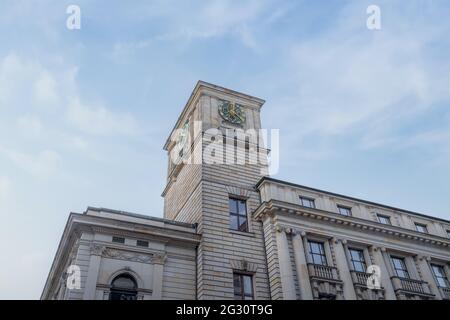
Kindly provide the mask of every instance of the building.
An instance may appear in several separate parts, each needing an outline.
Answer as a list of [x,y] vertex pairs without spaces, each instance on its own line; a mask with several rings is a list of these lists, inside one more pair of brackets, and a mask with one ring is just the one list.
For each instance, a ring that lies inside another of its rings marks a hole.
[[[200,81],[196,86],[164,146],[168,154],[168,176],[164,192],[164,219],[99,208],[89,208],[82,214],[71,213],[42,294],[42,299],[372,299],[450,299],[450,221],[270,178],[268,172],[267,151],[260,141],[260,112],[264,100]],[[221,162],[229,153],[227,148],[223,155],[217,146],[231,146],[232,154],[228,161]],[[252,155],[257,154],[259,161],[251,161]]]

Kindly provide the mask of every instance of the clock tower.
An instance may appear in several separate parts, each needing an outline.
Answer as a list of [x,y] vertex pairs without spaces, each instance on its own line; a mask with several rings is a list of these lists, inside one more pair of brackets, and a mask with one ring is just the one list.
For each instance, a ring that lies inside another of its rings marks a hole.
[[245,278],[242,287],[244,295],[251,292],[254,299],[270,299],[262,223],[252,218],[252,213],[260,204],[260,198],[255,186],[258,181],[267,174],[267,152],[260,140],[260,110],[265,100],[208,83],[199,81],[193,91],[164,146],[169,158],[167,183],[162,195],[164,199],[164,218],[185,222],[198,224],[198,233],[202,236],[197,255],[197,282],[196,295],[197,299],[234,299],[236,282]]

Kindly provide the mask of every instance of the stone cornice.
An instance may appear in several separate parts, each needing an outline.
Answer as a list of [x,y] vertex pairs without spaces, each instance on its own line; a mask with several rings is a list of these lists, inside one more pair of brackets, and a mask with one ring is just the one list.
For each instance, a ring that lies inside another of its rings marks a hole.
[[370,232],[402,238],[406,240],[415,241],[436,246],[445,247],[450,247],[450,240],[434,235],[420,233],[416,231],[394,226],[388,226],[372,221],[354,217],[342,216],[336,213],[313,208],[309,208],[277,200],[271,200],[268,202],[264,202],[257,208],[253,214],[254,219],[262,219],[265,215],[272,214],[279,214],[290,215],[323,221],[323,223],[339,225],[356,229],[365,232]]
[[199,234],[155,226],[144,225],[136,223],[95,216],[78,215],[81,219],[74,221],[75,230],[114,234],[120,236],[127,236],[135,238],[138,236],[147,239],[159,242],[167,243],[175,241],[177,242],[181,242],[186,245],[197,245],[199,242],[201,237]]

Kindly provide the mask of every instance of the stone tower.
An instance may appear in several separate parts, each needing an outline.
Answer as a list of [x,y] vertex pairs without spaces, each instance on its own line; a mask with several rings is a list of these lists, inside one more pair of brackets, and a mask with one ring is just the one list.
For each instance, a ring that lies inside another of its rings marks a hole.
[[[168,154],[169,161],[167,183],[162,195],[164,199],[164,218],[178,221],[198,224],[198,232],[203,236],[197,250],[197,299],[234,299],[233,274],[247,274],[252,276],[254,299],[269,299],[270,295],[262,224],[252,218],[252,213],[260,204],[260,197],[255,187],[256,183],[267,173],[267,164],[264,156],[259,159],[257,163],[250,161],[249,153],[256,150],[266,156],[266,149],[255,144],[256,140],[237,133],[243,131],[257,133],[261,127],[260,112],[264,100],[204,82],[199,81],[193,91],[164,147]],[[247,220],[236,231],[235,223],[230,214],[234,209],[230,208],[237,200],[245,209],[239,212],[247,215]],[[231,145],[235,154],[220,148],[224,139],[221,134],[228,134],[226,142],[235,141]],[[213,141],[219,149],[210,148]],[[224,159],[222,164],[216,159]],[[239,162],[238,157],[246,163]]]

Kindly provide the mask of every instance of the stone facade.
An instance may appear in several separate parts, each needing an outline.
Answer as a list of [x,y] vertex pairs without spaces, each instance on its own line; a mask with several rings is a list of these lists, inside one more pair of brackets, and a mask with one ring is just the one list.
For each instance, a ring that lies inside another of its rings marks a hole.
[[[215,155],[208,150],[208,143],[220,136],[210,133],[213,128],[218,134],[239,129],[256,130],[261,129],[260,114],[264,100],[200,81],[190,97],[164,146],[169,158],[167,183],[162,195],[164,199],[164,219],[138,215],[106,209],[90,208],[83,214],[71,214],[66,227],[42,295],[42,299],[108,299],[114,296],[114,280],[122,274],[135,280],[134,297],[138,299],[235,299],[234,273],[251,277],[253,299],[450,299],[450,289],[442,278],[438,278],[432,268],[437,266],[449,280],[450,243],[449,236],[450,222],[416,213],[273,179],[268,177],[266,157],[259,163],[233,164],[213,163]],[[246,203],[247,230],[239,231],[230,228],[230,198]],[[243,146],[234,156],[249,160],[248,150],[256,150],[265,156],[269,152],[260,144],[236,135],[234,144]],[[241,107],[244,122],[234,123],[226,120],[218,109],[222,100]],[[80,266],[80,289],[67,288],[67,270],[70,265]],[[178,148],[177,129],[187,128],[189,138],[182,148]],[[189,160],[199,156],[202,161],[195,163]]]

